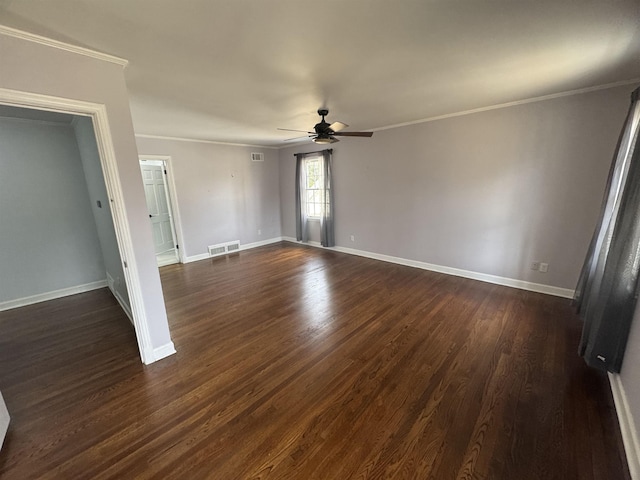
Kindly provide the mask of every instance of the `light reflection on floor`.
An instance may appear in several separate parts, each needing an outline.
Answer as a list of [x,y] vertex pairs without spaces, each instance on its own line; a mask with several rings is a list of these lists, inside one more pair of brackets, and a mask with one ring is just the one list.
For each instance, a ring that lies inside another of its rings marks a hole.
[[310,327],[321,329],[326,333],[331,332],[334,318],[333,298],[331,289],[327,279],[327,268],[324,262],[311,262],[306,266],[303,278],[301,293],[305,307],[301,313],[306,324]]

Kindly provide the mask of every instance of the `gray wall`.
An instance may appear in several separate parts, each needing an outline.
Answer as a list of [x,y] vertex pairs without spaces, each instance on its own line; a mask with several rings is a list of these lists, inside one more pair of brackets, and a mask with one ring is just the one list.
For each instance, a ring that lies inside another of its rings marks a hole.
[[[83,101],[106,106],[109,126],[121,188],[126,209],[126,221],[130,230],[133,253],[133,258],[125,259],[136,264],[136,281],[141,287],[139,302],[140,308],[144,311],[152,350],[162,351],[171,346],[171,342],[159,274],[153,249],[153,243],[139,167],[127,91],[122,66],[4,34],[0,34],[0,55],[2,59],[2,73],[0,77],[0,88],[17,91]],[[154,356],[153,351],[145,352],[149,359]]]
[[78,286],[105,279],[105,269],[74,132],[70,125],[52,125],[31,121],[0,118],[0,166],[2,170],[0,177],[0,222],[2,234],[0,242],[0,302],[13,300],[66,288]]
[[[141,155],[170,155],[178,201],[173,201],[174,208],[178,208],[184,240],[184,253],[188,257],[207,253],[207,246],[240,239],[241,245],[265,240],[280,236],[280,210],[278,150],[248,147],[137,137],[138,150]],[[264,162],[251,162],[250,152],[264,152]]]
[[74,134],[76,139],[90,200],[90,204],[95,223],[106,273],[114,283],[108,286],[130,312],[130,306],[124,274],[110,207],[109,199],[106,188],[92,121],[87,117],[76,117],[73,123]]
[[[337,245],[455,268],[570,289],[574,288],[597,218],[611,158],[627,108],[632,87],[620,87],[376,132],[371,139],[346,138],[333,145]],[[319,150],[320,145],[304,145],[280,150],[280,177],[283,236],[295,237],[294,208],[294,152]],[[549,262],[549,270],[546,274],[529,269],[531,261]]]

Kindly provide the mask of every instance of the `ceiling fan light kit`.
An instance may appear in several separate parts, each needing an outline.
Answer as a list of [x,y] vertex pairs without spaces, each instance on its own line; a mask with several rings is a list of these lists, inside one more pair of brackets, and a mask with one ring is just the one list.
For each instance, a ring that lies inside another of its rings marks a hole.
[[328,144],[338,142],[339,140],[332,137],[317,137],[312,139],[314,143],[321,144]]
[[[292,131],[298,131],[307,133],[313,142],[320,144],[328,144],[337,142],[340,140],[334,137],[338,136],[365,137],[371,137],[374,132],[341,132],[343,129],[348,127],[348,125],[342,122],[337,121],[329,124],[325,121],[325,117],[330,112],[326,109],[319,109],[318,113],[322,118],[322,120],[314,126],[314,131],[308,131],[285,129],[279,128],[279,130]],[[293,141],[297,139],[289,139]]]

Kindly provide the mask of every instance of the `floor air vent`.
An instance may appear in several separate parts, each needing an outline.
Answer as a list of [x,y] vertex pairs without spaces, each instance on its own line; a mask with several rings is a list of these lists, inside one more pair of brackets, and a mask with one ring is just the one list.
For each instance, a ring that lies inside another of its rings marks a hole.
[[229,242],[221,244],[208,246],[208,250],[210,257],[214,257],[227,254],[227,253],[231,253],[239,251],[240,246],[239,241],[232,241],[234,242]]

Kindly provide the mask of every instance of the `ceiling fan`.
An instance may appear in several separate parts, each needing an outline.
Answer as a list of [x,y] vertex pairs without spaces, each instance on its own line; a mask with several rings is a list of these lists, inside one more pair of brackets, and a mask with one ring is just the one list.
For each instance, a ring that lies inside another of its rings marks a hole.
[[322,118],[321,122],[315,124],[313,132],[309,131],[297,130],[278,128],[278,130],[286,131],[305,132],[315,143],[324,144],[334,143],[339,141],[336,136],[369,137],[373,136],[373,132],[344,132],[340,131],[349,126],[347,124],[337,121],[330,124],[325,121],[325,117],[330,112],[326,109],[319,109],[318,113]]

